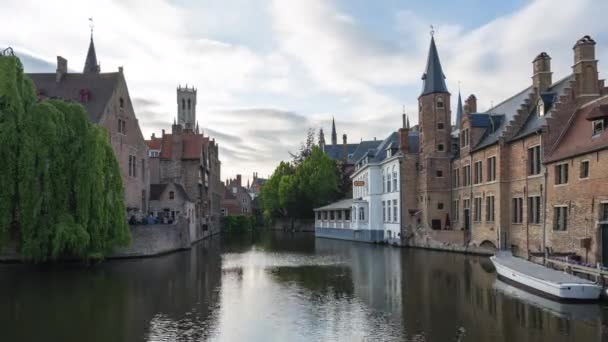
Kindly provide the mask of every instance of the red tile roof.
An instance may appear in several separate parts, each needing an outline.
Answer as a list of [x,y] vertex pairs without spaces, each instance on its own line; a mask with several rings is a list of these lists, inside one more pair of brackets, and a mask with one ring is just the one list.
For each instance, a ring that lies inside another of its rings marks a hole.
[[578,109],[568,124],[553,151],[547,156],[547,162],[553,162],[603,149],[608,149],[608,130],[605,129],[601,134],[592,137],[592,123],[587,120],[588,116],[599,109],[602,104],[608,103],[608,97],[604,97],[596,102]]
[[146,144],[147,144],[149,149],[152,150],[161,150],[162,138],[158,138],[154,137],[149,140],[146,140]]

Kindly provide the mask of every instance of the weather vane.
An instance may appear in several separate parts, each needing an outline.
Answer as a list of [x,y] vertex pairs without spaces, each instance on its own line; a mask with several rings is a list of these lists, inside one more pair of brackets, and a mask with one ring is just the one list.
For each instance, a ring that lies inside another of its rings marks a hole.
[[430,34],[433,38],[435,32],[434,27],[433,25],[430,25]]
[[94,26],[93,17],[90,17],[89,19],[88,17],[90,30],[91,31],[91,35],[93,34]]

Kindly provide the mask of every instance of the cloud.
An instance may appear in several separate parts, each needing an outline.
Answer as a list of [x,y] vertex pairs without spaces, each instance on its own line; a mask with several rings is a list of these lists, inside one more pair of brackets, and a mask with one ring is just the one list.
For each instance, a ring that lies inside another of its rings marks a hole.
[[[280,159],[289,159],[288,151],[294,151],[305,138],[307,129],[323,127],[329,139],[332,116],[336,118],[338,135],[348,134],[348,141],[386,137],[400,126],[404,104],[415,125],[418,96],[429,43],[428,24],[435,24],[435,36],[454,106],[459,80],[464,96],[474,92],[479,100],[479,109],[483,109],[528,86],[532,75],[531,61],[541,50],[551,54],[555,81],[571,72],[572,44],[584,34],[590,34],[598,41],[597,50],[601,71],[603,61],[608,60],[608,23],[602,16],[608,11],[608,2],[599,0],[533,0],[510,13],[505,13],[476,27],[457,22],[437,22],[437,17],[425,17],[403,3],[373,19],[383,22],[383,31],[367,27],[368,22],[346,2],[314,0],[271,0],[260,2],[237,0],[210,2],[155,0],[131,0],[63,1],[5,0],[0,13],[0,22],[13,30],[0,30],[0,46],[13,46],[29,72],[54,71],[56,55],[68,58],[70,70],[82,70],[90,35],[87,18],[95,18],[95,44],[102,71],[114,71],[123,66],[132,99],[144,136],[170,127],[176,115],[175,88],[180,84],[194,85],[198,88],[197,115],[201,128],[219,143],[222,162],[222,179],[238,173],[269,175]],[[380,1],[365,6],[390,6]]]

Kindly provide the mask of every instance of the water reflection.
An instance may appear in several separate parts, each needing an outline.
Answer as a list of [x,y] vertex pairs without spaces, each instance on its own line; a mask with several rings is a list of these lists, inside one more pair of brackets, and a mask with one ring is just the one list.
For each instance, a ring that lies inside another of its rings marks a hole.
[[315,238],[309,234],[268,233],[227,239],[206,241],[190,251],[150,259],[113,261],[88,269],[78,265],[43,267],[16,265],[0,265],[0,329],[6,341],[205,341],[455,341],[460,336],[462,341],[608,341],[604,334],[607,314],[604,306],[562,304],[532,295],[496,280],[492,265],[487,258]]

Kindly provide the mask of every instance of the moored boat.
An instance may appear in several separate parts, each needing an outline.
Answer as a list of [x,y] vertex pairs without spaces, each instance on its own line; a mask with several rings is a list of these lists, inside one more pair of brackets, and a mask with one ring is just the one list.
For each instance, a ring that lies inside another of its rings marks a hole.
[[598,300],[601,293],[602,287],[592,282],[561,271],[554,270],[511,255],[510,253],[501,252],[490,258],[496,269],[497,274],[501,279],[523,287],[539,294],[559,300],[570,301],[589,301]]

